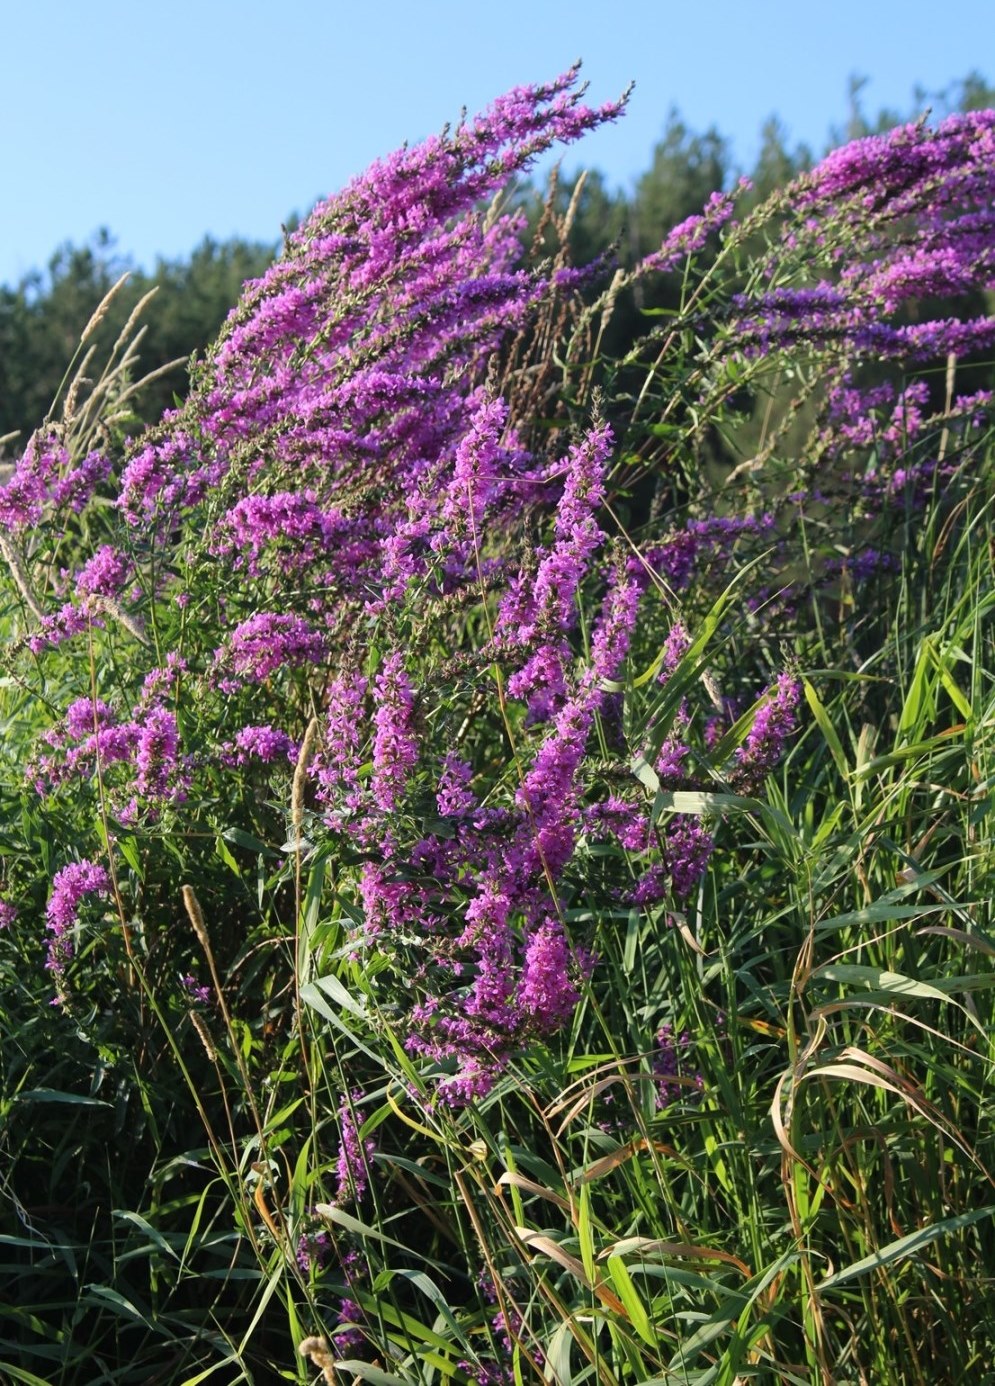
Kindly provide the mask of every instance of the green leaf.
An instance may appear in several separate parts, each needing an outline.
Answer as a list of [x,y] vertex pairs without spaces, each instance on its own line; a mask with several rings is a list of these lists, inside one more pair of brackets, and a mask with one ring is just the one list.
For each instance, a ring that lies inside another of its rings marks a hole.
[[315,980],[311,985],[323,992],[345,1010],[358,1017],[364,1019],[368,1019],[368,1011],[364,1000],[356,1000],[337,977],[331,973],[321,978]]
[[821,978],[843,984],[860,984],[882,992],[899,994],[934,1000],[949,1001],[950,997],[937,988],[900,973],[854,964],[828,964],[814,970],[812,979]]
[[391,1246],[417,1258],[436,1269],[445,1269],[441,1264],[419,1253],[416,1249],[399,1242],[356,1218],[352,1215],[333,1205],[318,1202],[315,1206],[315,1211],[319,1216],[344,1228],[362,1237],[374,1240],[382,1244]]
[[149,1241],[165,1254],[175,1260],[179,1261],[180,1257],[175,1249],[163,1235],[136,1212],[128,1210],[112,1210],[112,1216],[118,1219],[130,1222],[138,1228],[148,1237]]
[[136,876],[141,877],[142,873],[140,860],[135,839],[131,837],[118,837],[116,846],[119,852]]
[[412,1269],[385,1270],[378,1279],[385,1276],[384,1289],[391,1278],[401,1278],[416,1286],[431,1302],[436,1308],[452,1334],[455,1343],[466,1343],[465,1335],[458,1324],[444,1295],[437,1285],[424,1272]]
[[939,904],[916,906],[906,906],[892,903],[887,898],[861,909],[844,913],[825,920],[817,921],[814,927],[818,931],[830,931],[853,925],[871,924],[916,918],[938,913],[945,913],[949,911],[949,905]]
[[25,1386],[50,1386],[51,1377],[47,1382],[26,1369],[15,1366],[8,1362],[1,1362],[0,1367],[0,1378],[14,1382],[21,1383]]
[[78,1094],[69,1093],[45,1088],[36,1088],[17,1093],[12,1100],[19,1103],[59,1103],[71,1105],[111,1108],[114,1104],[104,1100]]
[[216,840],[216,853],[222,861],[237,877],[241,877],[241,869],[222,836],[218,836]]
[[123,1317],[140,1323],[150,1331],[156,1331],[164,1336],[168,1336],[168,1329],[163,1325],[154,1324],[149,1314],[139,1308],[118,1291],[109,1286],[96,1283],[88,1283],[85,1287],[87,1296],[105,1305],[111,1306]]
[[751,813],[775,826],[790,839],[797,839],[798,834],[794,826],[784,814],[772,805],[752,797],[723,792],[699,791],[673,791],[661,789],[655,797],[651,812],[653,822],[657,821],[661,813],[668,811],[699,816],[727,813]]
[[591,1208],[591,1192],[589,1183],[581,1184],[579,1199],[578,1234],[582,1262],[589,1280],[593,1283],[596,1279],[595,1268],[595,1251],[592,1235]]
[[628,1313],[633,1326],[644,1342],[654,1349],[658,1346],[657,1338],[645,1308],[621,1257],[612,1256],[607,1259],[607,1266],[618,1295]]
[[849,780],[850,768],[839,738],[825,708],[812,684],[806,678],[803,683],[806,700],[829,748],[836,766],[844,780]]
[[375,1386],[411,1386],[411,1378],[403,1378],[395,1376],[384,1371],[380,1368],[361,1360],[342,1360],[335,1363],[336,1372],[348,1373],[351,1377],[370,1382]]
[[641,756],[637,756],[633,761],[631,767],[632,772],[641,783],[654,794],[658,794],[660,790],[660,783],[658,775],[652,766]]
[[826,1278],[816,1287],[819,1292],[859,1277],[869,1272],[911,1255],[940,1238],[974,1224],[995,1214],[994,1205],[952,1217],[918,1230],[890,1243],[858,1261]]
[[252,835],[237,827],[231,827],[222,831],[221,836],[228,842],[257,854],[261,854],[273,858],[278,858],[280,854]]

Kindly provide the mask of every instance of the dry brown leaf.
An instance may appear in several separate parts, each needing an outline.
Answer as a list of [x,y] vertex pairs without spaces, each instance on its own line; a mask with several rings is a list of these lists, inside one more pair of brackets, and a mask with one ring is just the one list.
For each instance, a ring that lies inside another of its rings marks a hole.
[[628,1313],[619,1298],[603,1284],[591,1282],[580,1260],[565,1251],[552,1238],[526,1228],[516,1227],[515,1232],[522,1242],[531,1249],[547,1256],[569,1272],[578,1280],[596,1295],[601,1302],[624,1318],[629,1318]]
[[511,1186],[525,1190],[552,1202],[569,1213],[573,1213],[569,1200],[552,1190],[524,1176],[512,1171],[505,1171],[499,1178],[494,1192],[500,1196],[501,1186]]
[[734,1255],[717,1249],[684,1243],[669,1242],[664,1240],[639,1237],[630,1237],[622,1240],[599,1253],[598,1260],[603,1260],[614,1255],[625,1255],[632,1251],[646,1252],[653,1251],[668,1256],[684,1259],[720,1261],[735,1266],[747,1280],[752,1278],[753,1273],[743,1261]]
[[650,1142],[643,1138],[639,1138],[628,1143],[619,1149],[595,1161],[584,1169],[577,1177],[576,1182],[582,1184],[600,1177],[621,1165],[641,1151],[651,1148],[675,1159],[679,1158],[677,1151],[661,1142]]

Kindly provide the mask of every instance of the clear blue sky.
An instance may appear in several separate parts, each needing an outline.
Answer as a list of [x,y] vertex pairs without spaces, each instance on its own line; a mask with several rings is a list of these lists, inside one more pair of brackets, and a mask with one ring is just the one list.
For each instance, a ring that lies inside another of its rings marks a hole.
[[995,82],[995,0],[703,0],[286,0],[7,0],[0,8],[0,283],[44,265],[62,241],[83,242],[104,224],[115,234],[120,251],[151,268],[157,256],[184,257],[205,234],[275,240],[285,217],[340,186],[378,155],[437,130],[465,105],[473,112],[510,86],[555,75],[580,56],[594,101],[605,99],[636,80],[629,113],[619,127],[599,133],[566,157],[565,167],[599,166],[614,184],[628,185],[646,166],[672,105],[695,130],[714,124],[731,138],[736,159],[749,166],[763,121],[779,114],[791,140],[822,152],[831,127],[845,124],[849,75],[866,76],[865,107],[910,110],[915,84],[935,91],[974,70]]

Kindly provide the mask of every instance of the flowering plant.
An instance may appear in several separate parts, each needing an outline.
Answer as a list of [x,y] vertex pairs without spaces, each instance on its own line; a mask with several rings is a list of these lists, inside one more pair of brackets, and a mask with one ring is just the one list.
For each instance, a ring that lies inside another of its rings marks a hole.
[[[585,107],[575,68],[549,84],[516,89],[480,116],[381,163],[313,211],[268,274],[248,285],[180,405],[140,437],[121,439],[120,374],[69,392],[62,416],[31,439],[0,492],[8,686],[19,690],[17,751],[3,793],[31,804],[5,858],[0,925],[47,972],[59,1023],[76,1027],[107,1068],[169,1083],[176,1108],[197,1113],[222,1190],[195,1193],[233,1212],[234,1261],[281,1278],[312,1362],[328,1373],[338,1353],[375,1381],[374,1353],[417,1380],[423,1365],[459,1381],[511,1382],[578,1352],[592,1364],[606,1351],[637,1380],[664,1372],[666,1300],[652,1323],[619,1250],[635,1230],[593,1214],[590,1185],[626,1166],[644,1204],[674,1155],[661,1126],[700,1119],[741,1036],[718,1013],[764,998],[760,1033],[794,1034],[780,955],[728,966],[722,911],[781,891],[764,852],[790,873],[810,870],[809,847],[773,782],[808,706],[821,727],[827,715],[802,666],[852,648],[855,622],[826,616],[847,577],[881,576],[906,559],[893,518],[899,493],[911,512],[987,456],[989,392],[948,390],[937,403],[924,363],[991,347],[987,315],[898,321],[909,302],[991,286],[991,113],[852,145],[745,218],[734,193],[718,195],[627,277],[630,284],[685,265],[685,302],[616,364],[586,350],[618,297],[618,277],[591,306],[590,285],[607,266],[528,265],[501,191],[543,151],[619,116],[625,101]],[[772,390],[776,422],[748,459],[708,454],[709,429],[749,438],[752,406],[776,375],[802,382],[789,397]],[[527,1225],[521,1191],[567,1215],[563,1237]],[[600,1347],[562,1302],[573,1294],[605,1329]],[[837,886],[811,869],[811,911]],[[551,1289],[535,1249],[573,1280]],[[417,1318],[418,1293],[441,1309],[434,1328]],[[596,1224],[612,1274],[609,1286],[593,1254]],[[793,453],[790,430],[806,410],[807,444]],[[771,238],[763,254],[746,254],[761,229]],[[474,1275],[450,1264],[454,1244]]]

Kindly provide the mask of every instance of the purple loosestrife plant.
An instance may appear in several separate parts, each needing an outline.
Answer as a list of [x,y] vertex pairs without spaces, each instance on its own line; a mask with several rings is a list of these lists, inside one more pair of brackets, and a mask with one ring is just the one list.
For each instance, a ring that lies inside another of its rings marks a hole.
[[74,953],[72,934],[83,901],[88,895],[109,893],[110,878],[105,868],[86,859],[61,868],[54,876],[46,913],[46,922],[50,937],[47,950],[46,965],[61,986],[65,970]]
[[546,919],[526,942],[517,1002],[538,1033],[555,1033],[571,1020],[579,995],[574,975],[575,969],[569,948],[558,920]]
[[752,334],[754,341],[767,347],[781,340],[836,340],[848,351],[912,363],[987,348],[995,341],[995,318],[927,320],[914,323],[889,322],[903,304],[917,300],[957,298],[995,282],[992,205],[994,191],[995,112],[987,111],[951,116],[934,130],[922,123],[900,127],[887,134],[857,141],[835,151],[792,187],[789,202],[793,212],[781,239],[789,250],[801,242],[816,245],[833,278],[807,288],[779,288],[734,302],[734,332]]
[[376,709],[374,716],[373,764],[371,782],[372,797],[377,808],[385,812],[395,809],[401,801],[407,777],[417,763],[418,743],[412,727],[414,701],[410,682],[404,670],[402,655],[398,652],[388,657],[383,672],[376,680]]
[[[667,1024],[660,1029],[656,1037],[657,1048],[652,1061],[652,1069],[655,1079],[657,1108],[663,1110],[679,1099],[687,1087],[679,1079],[687,1077],[688,1062],[687,1055],[692,1043],[690,1034],[686,1031],[675,1037],[672,1025]],[[697,1073],[694,1077],[695,1086],[700,1089],[702,1085],[701,1075]]]
[[374,1140],[360,1140],[355,1104],[363,1097],[359,1091],[349,1097],[343,1097],[338,1110],[340,1145],[336,1166],[338,1184],[335,1199],[336,1203],[360,1202],[367,1188],[371,1160],[376,1148]]
[[[705,213],[668,233],[661,248],[633,270],[634,281],[658,269],[685,268],[680,318],[696,339],[681,389],[651,390],[653,366],[640,405],[650,437],[638,446],[654,470],[666,466],[667,445],[653,443],[661,422],[706,440],[698,421],[726,419],[727,434],[747,438],[723,485],[690,496],[689,518],[646,555],[676,592],[701,586],[701,563],[722,574],[720,542],[736,560],[765,554],[755,611],[793,619],[807,596],[800,569],[813,591],[838,594],[841,575],[880,573],[896,558],[903,519],[968,471],[991,429],[989,388],[958,388],[963,374],[974,384],[995,343],[995,319],[984,306],[995,283],[995,112],[978,111],[951,116],[933,129],[924,121],[846,145],[740,220],[735,195],[716,194]],[[662,345],[678,350],[678,328],[667,322],[646,339],[655,358]],[[740,411],[759,395],[770,401],[746,429]],[[751,272],[737,285],[736,256],[746,249]],[[718,239],[716,256],[695,262],[706,241]],[[937,386],[946,374],[946,399]]]
[[[361,627],[401,606],[415,586],[429,598],[478,596],[479,583],[494,585],[515,552],[507,541],[530,507],[558,489],[547,462],[521,447],[504,401],[485,385],[494,356],[546,301],[572,290],[559,278],[519,268],[519,220],[513,215],[486,216],[479,207],[556,140],[571,140],[620,113],[622,103],[586,108],[573,70],[552,83],[519,90],[470,123],[384,161],[321,206],[291,238],[286,256],[246,292],[196,379],[187,404],[130,447],[119,480],[97,453],[77,463],[57,432],[35,438],[0,496],[15,534],[39,524],[59,506],[79,509],[94,486],[106,483],[124,530],[68,575],[72,601],[44,602],[26,640],[39,657],[59,646],[128,649],[133,669],[150,641],[177,640],[165,656],[185,661],[184,685],[200,700],[202,742],[192,759],[182,746],[184,731],[169,708],[144,706],[131,690],[121,690],[108,723],[55,734],[38,754],[33,778],[46,792],[113,767],[111,807],[128,821],[154,801],[180,802],[191,769],[208,776],[247,763],[271,764],[298,743],[302,726],[285,707],[286,689],[312,678],[355,697],[366,676],[351,669],[349,644]],[[404,714],[400,655],[389,652],[368,690],[380,703],[371,783],[360,782],[348,749],[359,731],[354,720],[337,736],[335,696],[328,699],[329,727],[316,767],[320,800],[353,808],[368,790],[380,812],[392,809],[416,754],[413,738],[391,723]],[[589,518],[587,534],[565,535],[545,577],[549,603],[563,613],[572,600],[572,570],[596,537]],[[226,729],[212,736],[211,717]]]
[[[479,118],[384,161],[314,210],[270,272],[248,286],[194,380],[189,400],[129,446],[118,478],[89,455],[78,463],[57,438],[41,438],[9,486],[12,524],[36,525],[54,504],[75,508],[94,486],[105,486],[113,530],[45,601],[27,640],[40,660],[91,647],[101,668],[129,671],[118,688],[82,686],[37,748],[31,779],[46,797],[96,801],[115,829],[227,834],[229,813],[245,812],[255,834],[266,831],[266,791],[278,800],[314,715],[318,742],[295,780],[296,812],[307,813],[309,838],[347,863],[337,889],[355,912],[347,951],[376,968],[408,1048],[442,1098],[459,1104],[488,1092],[518,1048],[566,1028],[593,961],[588,941],[566,919],[584,880],[586,842],[600,835],[638,859],[625,888],[646,903],[687,898],[705,871],[713,839],[699,824],[678,818],[653,832],[637,785],[608,794],[598,779],[608,737],[624,747],[624,672],[645,606],[648,570],[681,587],[696,564],[723,562],[743,538],[767,542],[770,516],[701,518],[628,563],[608,541],[607,494],[619,449],[613,430],[597,416],[536,445],[540,431],[501,394],[501,365],[516,334],[577,291],[572,275],[522,268],[517,216],[480,208],[556,140],[572,140],[618,114],[622,103],[584,107],[573,70],[549,85],[518,89]],[[687,253],[729,221],[732,202],[723,196],[671,238],[666,254]],[[671,781],[688,773],[682,725],[668,748]]]
[[[580,302],[574,275],[522,267],[519,217],[481,206],[557,140],[572,140],[618,114],[622,104],[585,108],[573,72],[545,86],[519,89],[458,129],[387,159],[313,211],[268,274],[249,285],[195,376],[187,402],[130,445],[117,474],[91,449],[79,460],[58,438],[40,437],[2,498],[17,542],[44,544],[58,583],[24,592],[26,644],[42,668],[72,669],[66,697],[37,744],[30,778],[51,808],[101,821],[104,850],[128,852],[127,910],[152,928],[175,917],[175,853],[211,879],[201,851],[239,869],[233,849],[254,851],[268,944],[297,930],[284,862],[267,882],[265,864],[291,836],[297,873],[328,861],[342,933],[331,960],[310,940],[321,965],[377,981],[368,1025],[389,1027],[429,1102],[463,1107],[489,1097],[524,1050],[559,1045],[596,970],[597,929],[617,906],[671,919],[701,885],[714,845],[711,831],[686,815],[658,821],[631,774],[629,659],[658,619],[654,583],[683,591],[703,566],[729,564],[740,545],[769,545],[776,523],[767,508],[658,524],[636,553],[619,537],[608,502],[624,444],[597,409],[554,403],[554,430],[515,408],[513,343],[542,312],[548,324]],[[361,1139],[355,1104],[342,1102],[329,1169],[338,1206],[368,1197],[373,1147]],[[82,898],[107,892],[110,873],[94,860],[83,875],[56,876],[49,908],[50,967],[64,970]],[[97,488],[92,545],[67,569],[47,526],[59,506],[74,513]],[[656,268],[722,230],[733,204],[722,197],[671,238]],[[694,710],[667,742],[668,785],[690,775]],[[184,1012],[204,1000],[181,944],[163,927]],[[285,955],[245,940],[252,924],[222,908],[237,958]],[[359,1291],[342,1302],[340,1342],[361,1345]],[[663,660],[671,674],[689,645],[678,625]],[[316,1271],[320,1244],[304,1241],[300,1265]],[[346,1090],[370,1077],[351,1053]],[[282,973],[266,995],[290,995]],[[771,736],[750,765],[774,755]]]
[[[976,288],[988,271],[980,212],[926,269],[926,241],[897,254],[891,236],[915,237],[926,205],[873,204],[874,242],[850,257],[835,195],[791,219],[756,282],[700,295],[692,273],[675,344],[655,336],[662,385],[599,407],[551,328],[585,316],[573,273],[522,267],[517,216],[480,206],[557,139],[573,139],[619,111],[585,109],[573,74],[509,94],[481,117],[383,162],[324,204],[290,237],[285,257],[246,291],[196,375],[188,401],[128,446],[119,472],[100,451],[47,431],[27,449],[5,492],[17,680],[39,690],[36,745],[28,769],[43,814],[78,828],[85,859],[48,881],[49,967],[62,983],[78,921],[111,891],[176,994],[166,999],[208,1045],[223,1018],[250,1078],[292,1084],[298,1059],[334,1073],[323,1110],[317,1082],[272,1120],[301,1153],[291,1190],[277,1189],[289,1267],[335,1298],[324,1319],[338,1351],[365,1351],[383,1328],[370,1304],[401,1281],[344,1249],[363,1219],[420,1217],[396,1210],[400,1177],[388,1157],[400,1106],[421,1104],[409,1144],[489,1120],[582,1053],[595,1013],[613,1020],[630,998],[610,995],[612,964],[631,940],[664,964],[649,1014],[686,1015],[669,961],[720,926],[713,909],[731,879],[724,824],[683,810],[721,801],[723,788],[759,795],[798,722],[799,681],[785,673],[767,688],[748,727],[736,717],[759,682],[750,642],[775,670],[796,627],[772,629],[771,610],[794,613],[780,587],[805,507],[821,506],[828,533],[843,483],[869,515],[945,476],[937,430],[969,449],[991,403],[987,391],[953,390],[941,411],[921,378],[869,380],[869,326],[899,329],[904,295]],[[825,363],[813,437],[842,473],[805,489],[766,478],[764,443],[717,499],[711,487],[624,533],[624,492],[645,456],[639,426],[689,470],[702,438],[667,415],[688,403],[707,424],[733,386],[761,378],[764,349],[778,362]],[[482,1382],[523,1372],[468,1361],[491,1320],[497,1353],[543,1361],[529,1295],[510,1297],[494,1257],[495,1311],[479,1304],[462,1354]],[[711,240],[736,248],[735,195],[722,194],[671,234],[639,273],[671,270]],[[177,863],[204,887],[210,988],[195,977],[190,929],[177,927]],[[685,1043],[663,1030],[642,1080],[664,1108],[689,1076]],[[975,157],[963,143],[931,205],[938,238],[980,187],[955,175]],[[27,916],[24,855],[4,877],[0,925],[20,929]],[[839,584],[887,561],[872,546],[835,553],[823,570]],[[759,553],[759,590],[731,591],[703,617],[701,591],[728,584]],[[321,1180],[337,1227],[316,1234],[309,1208]],[[439,1188],[438,1149],[410,1172],[420,1191]],[[534,350],[556,358],[537,395],[528,332],[539,321]],[[110,939],[88,955],[119,986]],[[361,1137],[361,1108],[386,1150]],[[343,1014],[318,1006],[336,984]],[[250,1102],[225,1113],[233,1128],[250,1114]]]
[[782,757],[786,740],[796,728],[796,713],[801,691],[798,679],[791,674],[784,672],[766,693],[763,701],[757,711],[744,743],[736,752],[735,763],[730,773],[730,781],[737,789],[747,793],[755,792],[769,773]]

